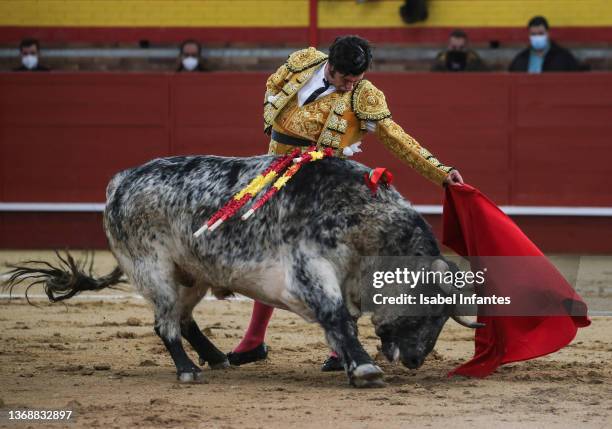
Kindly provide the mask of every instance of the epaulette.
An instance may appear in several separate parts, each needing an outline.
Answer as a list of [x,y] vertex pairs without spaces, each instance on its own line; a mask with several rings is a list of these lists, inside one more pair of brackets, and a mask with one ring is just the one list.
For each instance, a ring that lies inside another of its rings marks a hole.
[[288,70],[293,73],[297,73],[305,70],[321,63],[327,60],[328,56],[322,52],[319,51],[313,47],[309,47],[295,52],[290,55],[286,63]]
[[378,121],[390,117],[391,114],[387,106],[386,100],[383,92],[379,90],[369,81],[364,79],[358,83],[352,94],[351,101],[352,109],[358,119],[363,120]]

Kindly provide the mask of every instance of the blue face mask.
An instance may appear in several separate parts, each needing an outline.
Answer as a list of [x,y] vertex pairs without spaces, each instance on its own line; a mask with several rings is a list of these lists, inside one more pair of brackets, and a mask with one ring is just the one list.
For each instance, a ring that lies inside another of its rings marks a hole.
[[548,36],[546,35],[531,35],[530,37],[530,41],[531,45],[534,50],[545,50],[548,45]]

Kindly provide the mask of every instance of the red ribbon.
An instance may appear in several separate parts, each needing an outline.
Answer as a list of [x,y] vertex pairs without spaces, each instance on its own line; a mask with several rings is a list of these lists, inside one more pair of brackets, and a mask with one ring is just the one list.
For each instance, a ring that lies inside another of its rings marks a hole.
[[372,192],[373,195],[376,195],[378,188],[381,183],[386,186],[390,185],[392,183],[393,177],[392,173],[386,168],[379,167],[371,170],[369,174],[365,174],[364,177],[365,182]]

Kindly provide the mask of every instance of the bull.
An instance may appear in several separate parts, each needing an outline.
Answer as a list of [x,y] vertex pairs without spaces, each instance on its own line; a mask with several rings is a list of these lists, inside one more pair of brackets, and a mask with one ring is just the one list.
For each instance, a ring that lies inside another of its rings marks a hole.
[[[332,158],[305,165],[286,187],[247,221],[232,218],[217,230],[196,238],[194,233],[215,211],[273,161],[272,155],[247,158],[207,156],[186,156],[157,159],[115,175],[107,186],[104,228],[112,252],[119,266],[107,276],[95,278],[69,256],[62,259],[62,266],[12,266],[10,286],[31,278],[42,281],[51,301],[64,300],[84,290],[98,290],[121,282],[124,273],[140,294],[151,303],[154,311],[155,329],[175,363],[178,381],[192,382],[201,378],[201,370],[185,352],[181,339],[185,338],[198,354],[200,365],[208,364],[212,369],[228,367],[228,359],[201,331],[192,315],[193,309],[208,291],[220,298],[236,293],[297,314],[309,322],[317,322],[323,329],[329,345],[343,360],[350,384],[359,387],[383,385],[383,373],[359,342],[356,321],[362,314],[361,299],[363,283],[358,280],[364,269],[362,255],[432,256],[432,269],[443,271],[453,268],[440,253],[439,247],[429,226],[414,208],[392,187],[382,187],[375,197],[362,179],[369,169],[356,162]],[[387,360],[400,360],[408,368],[418,368],[432,349],[449,315],[444,305],[430,305],[417,316],[384,306],[373,312],[372,320]],[[473,328],[479,326],[457,317],[460,323]]]

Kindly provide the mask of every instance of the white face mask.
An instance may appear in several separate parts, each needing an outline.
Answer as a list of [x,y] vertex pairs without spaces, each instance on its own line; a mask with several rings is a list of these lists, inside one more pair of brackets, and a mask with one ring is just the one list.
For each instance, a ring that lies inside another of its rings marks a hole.
[[195,70],[198,65],[199,62],[197,58],[191,57],[187,57],[182,60],[182,64],[185,69],[189,71],[191,71]]
[[538,50],[543,50],[547,47],[548,43],[548,36],[544,34],[542,35],[531,35],[530,38],[530,42],[533,49]]
[[37,55],[29,54],[22,56],[22,63],[24,67],[25,67],[29,70],[35,69],[38,63],[38,59]]

